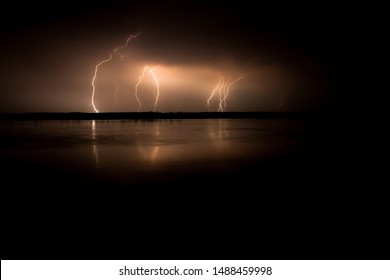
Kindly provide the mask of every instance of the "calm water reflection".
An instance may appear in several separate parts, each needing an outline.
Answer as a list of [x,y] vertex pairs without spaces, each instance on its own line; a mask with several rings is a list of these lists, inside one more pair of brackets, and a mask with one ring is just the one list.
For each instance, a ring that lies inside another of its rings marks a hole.
[[48,121],[4,122],[0,124],[1,128],[0,156],[2,161],[15,163],[25,168],[46,167],[99,180],[126,185],[135,185],[139,183],[161,183],[176,177],[195,176],[222,176],[227,172],[235,172],[240,169],[255,168],[265,162],[287,156],[303,146],[305,140],[302,136],[305,128],[303,122],[296,120],[268,120],[208,119],[202,120],[110,121]]

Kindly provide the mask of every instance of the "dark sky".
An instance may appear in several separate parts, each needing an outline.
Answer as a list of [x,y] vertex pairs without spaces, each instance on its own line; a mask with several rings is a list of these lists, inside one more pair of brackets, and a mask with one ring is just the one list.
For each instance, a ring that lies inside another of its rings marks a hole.
[[[388,38],[387,25],[377,23],[376,19],[387,19],[389,15],[379,16],[378,10],[389,11],[385,7],[351,1],[230,1],[219,2],[203,1],[59,1],[9,1],[2,4],[0,22],[0,112],[75,112],[94,112],[91,102],[92,80],[95,65],[108,57],[110,51],[123,44],[130,34],[141,33],[122,53],[128,57],[121,61],[117,56],[98,70],[96,103],[100,111],[136,111],[138,106],[134,96],[134,88],[145,64],[156,66],[155,73],[160,81],[161,93],[157,111],[205,111],[207,101],[221,74],[224,78],[246,76],[232,86],[226,109],[233,111],[261,110],[274,111],[279,109],[283,93],[282,111],[319,110],[348,117],[320,125],[315,121],[315,133],[307,133],[309,144],[287,161],[267,161],[265,169],[259,169],[259,181],[266,189],[287,190],[284,195],[294,193],[288,204],[305,217],[319,209],[321,227],[303,232],[302,237],[313,236],[320,242],[335,239],[343,243],[340,250],[334,246],[329,248],[346,252],[344,244],[356,233],[365,228],[375,234],[384,219],[371,221],[371,217],[382,217],[382,183],[388,181],[388,165],[382,164],[388,144],[382,146],[387,119],[385,125],[367,117],[387,105],[388,90],[373,87],[381,81],[380,76],[387,73],[378,38]],[[140,94],[145,102],[144,110],[151,110],[151,95],[154,89],[151,75],[146,75]],[[357,221],[353,231],[341,232],[337,225],[350,224]],[[41,178],[42,173],[36,174],[27,162],[29,179]],[[352,253],[375,247],[370,243],[361,247],[351,246]],[[327,221],[333,224],[331,212],[336,213],[336,228],[326,226]],[[18,162],[7,166],[7,159],[4,164],[13,175]],[[318,254],[323,258],[322,251],[315,244],[310,243]],[[279,200],[279,195],[267,197],[271,203]],[[115,85],[118,89],[118,104],[114,103]],[[324,201],[324,207],[313,207],[316,201]],[[218,99],[209,110],[217,110]],[[299,197],[298,201],[306,201],[300,206],[294,198]],[[265,180],[262,173],[271,171]],[[362,221],[361,217],[370,217],[370,221]],[[235,188],[228,197],[238,193]],[[301,177],[307,185],[301,186]],[[296,244],[294,240],[287,238],[288,242]],[[293,249],[291,255],[297,255]]]
[[[130,34],[139,34],[121,53],[127,57],[121,61],[117,56],[100,68],[97,75],[95,102],[101,111],[136,111],[138,107],[134,94],[134,88],[145,65],[156,66],[155,75],[159,79],[160,93],[157,111],[201,111],[218,109],[218,97],[213,98],[211,107],[207,108],[206,101],[217,84],[220,74],[226,80],[245,76],[230,88],[226,110],[237,111],[263,110],[268,111],[335,110],[344,105],[350,96],[344,95],[346,81],[353,77],[350,70],[352,58],[359,48],[356,33],[364,37],[364,32],[359,29],[360,23],[349,6],[324,2],[303,3],[293,2],[288,4],[263,1],[216,2],[198,1],[121,1],[91,2],[61,1],[50,3],[12,3],[2,11],[1,26],[1,53],[0,112],[49,111],[93,111],[91,104],[92,87],[91,83],[96,64],[105,59],[114,48],[123,45]],[[146,75],[139,91],[145,110],[152,110],[151,105],[155,88],[151,75]]]

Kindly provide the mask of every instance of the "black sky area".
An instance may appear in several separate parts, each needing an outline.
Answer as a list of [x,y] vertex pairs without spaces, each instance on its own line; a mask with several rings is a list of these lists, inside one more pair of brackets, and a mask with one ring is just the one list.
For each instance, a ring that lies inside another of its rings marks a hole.
[[[93,38],[97,34],[103,37],[145,30],[153,35],[156,41],[168,38],[174,42],[178,40],[182,43],[193,45],[195,49],[199,44],[220,47],[231,48],[237,51],[252,52],[256,54],[262,48],[272,48],[277,47],[267,36],[283,44],[292,51],[302,51],[314,56],[323,64],[330,64],[329,58],[333,57],[337,54],[336,50],[341,48],[346,39],[344,32],[350,15],[344,13],[344,6],[321,3],[282,3],[242,1],[238,2],[176,1],[143,1],[139,2],[131,1],[97,2],[87,1],[79,2],[71,1],[63,2],[59,1],[50,5],[45,3],[11,3],[3,12],[2,22],[3,40],[8,51],[17,53],[28,51],[28,46],[44,48],[51,41],[65,36],[73,39],[86,36]],[[33,40],[34,36],[38,36],[37,40]]]
[[[118,39],[142,31],[144,52],[152,57],[164,60],[168,63],[174,63],[183,58],[190,62],[197,63],[212,61],[216,54],[226,53],[238,59],[255,63],[268,63],[266,53],[276,61],[281,57],[299,64],[302,57],[307,57],[321,69],[328,80],[328,99],[320,109],[334,113],[342,113],[351,110],[358,113],[362,91],[362,85],[356,83],[357,73],[356,60],[365,55],[361,51],[367,44],[367,31],[361,27],[365,23],[356,11],[363,8],[336,2],[291,2],[249,1],[227,2],[189,1],[128,1],[94,2],[59,1],[51,3],[41,2],[26,2],[10,3],[2,10],[1,25],[1,54],[2,66],[0,70],[3,77],[14,79],[22,72],[27,60],[45,75],[44,60],[50,53],[59,48],[72,49],[89,44],[109,48],[119,44]],[[9,106],[18,106],[13,94],[6,94],[12,90],[12,81],[5,85],[1,84],[1,89],[3,96],[3,109]],[[304,74],[306,84],[316,84],[316,74],[310,73],[310,66]],[[62,51],[58,57],[59,61],[72,59],[72,56]],[[174,47],[178,45],[183,46],[179,53]],[[360,61],[360,66],[364,69],[364,61]],[[54,70],[46,69],[49,73]]]

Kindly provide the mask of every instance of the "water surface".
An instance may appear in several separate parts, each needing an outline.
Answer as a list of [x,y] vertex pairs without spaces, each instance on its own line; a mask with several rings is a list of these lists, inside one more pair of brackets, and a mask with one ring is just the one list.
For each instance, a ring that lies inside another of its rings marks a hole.
[[[323,219],[318,214],[334,206],[339,193],[332,190],[334,168],[322,156],[332,149],[322,145],[329,143],[310,130],[306,121],[297,119],[167,119],[163,120],[102,120],[0,121],[0,146],[2,206],[6,236],[3,240],[12,240],[9,251],[30,260],[44,249],[44,259],[63,258],[63,252],[68,252],[72,259],[78,259],[79,255],[104,259],[113,257],[102,252],[120,252],[123,259],[165,258],[173,247],[180,249],[174,259],[191,258],[196,251],[205,259],[216,254],[221,258],[239,250],[253,250],[255,254],[263,252],[265,247],[272,256],[279,257],[280,251],[275,250],[275,242],[282,242],[283,246],[302,244],[295,240],[313,240],[307,237],[313,230],[322,230]],[[315,219],[321,225],[316,229],[312,227]]]
[[50,176],[56,172],[58,176],[79,176],[98,183],[131,187],[152,184],[167,184],[179,182],[187,178],[207,182],[223,182],[225,177],[245,175],[245,170],[256,171],[261,176],[263,166],[276,160],[285,158],[296,152],[305,145],[305,124],[299,120],[219,119],[187,119],[185,120],[155,120],[151,121],[123,120],[115,120],[105,121],[101,120],[63,121],[54,120],[46,121],[17,121],[1,123],[1,134],[0,155],[2,160],[15,167],[14,171],[21,176],[25,173],[31,173],[45,183],[45,176]]

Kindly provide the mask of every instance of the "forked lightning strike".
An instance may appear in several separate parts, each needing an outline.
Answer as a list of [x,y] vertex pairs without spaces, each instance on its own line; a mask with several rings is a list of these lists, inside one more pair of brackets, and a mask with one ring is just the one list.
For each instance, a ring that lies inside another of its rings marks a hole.
[[224,94],[224,89],[226,88],[226,84],[225,79],[226,78],[222,77],[222,82],[219,88],[219,105],[218,112],[223,111],[222,104],[222,102]]
[[222,79],[221,75],[219,73],[219,78],[217,86],[215,87],[210,96],[207,100],[207,110],[209,109],[210,101],[213,97],[216,91],[219,89]]
[[105,60],[102,61],[95,66],[95,70],[94,75],[92,81],[92,85],[93,89],[92,94],[92,99],[91,103],[96,113],[100,113],[99,112],[96,107],[94,103],[95,92],[96,90],[95,81],[97,77],[98,68],[103,64],[108,62],[111,61],[112,57],[112,53],[110,53],[109,58]]
[[213,90],[210,96],[206,101],[207,105],[207,109],[209,112],[210,103],[211,99],[215,96],[215,94],[218,90],[219,96],[219,101],[218,112],[222,112],[226,109],[227,101],[228,95],[229,97],[230,88],[232,85],[241,79],[245,78],[244,77],[243,75],[238,77],[237,78],[232,80],[230,79],[225,79],[220,73],[218,83],[214,89]]
[[136,38],[139,34],[139,33],[135,35],[130,35],[127,39],[124,45],[114,48],[109,54],[109,58],[105,59],[98,63],[95,67],[94,75],[91,82],[93,90],[92,91],[91,104],[93,108],[96,113],[100,113],[99,112],[94,102],[96,90],[96,86],[95,83],[97,76],[98,70],[100,66],[111,61],[113,57],[113,55],[118,55],[122,61],[125,57],[121,52],[120,53],[121,49],[126,48],[131,39]]
[[124,45],[114,48],[113,52],[114,54],[118,54],[121,59],[123,60],[126,56],[122,55],[120,52],[121,49],[126,48],[131,39],[136,38],[139,34],[139,33],[135,35],[130,35],[127,39]]
[[159,85],[158,80],[155,74],[154,69],[156,69],[159,65],[156,66],[152,68],[146,65],[145,66],[143,69],[142,73],[139,77],[138,83],[136,84],[135,89],[135,96],[139,104],[138,112],[140,112],[142,105],[141,101],[138,95],[138,88],[142,82],[142,80],[144,77],[146,72],[150,73],[154,81],[155,85],[154,96],[155,94],[155,100],[153,106],[155,112],[156,110],[160,93]]
[[226,108],[227,100],[229,94],[230,88],[231,86],[239,80],[244,78],[244,76],[239,76],[239,77],[231,81],[228,80],[226,83],[224,92],[223,97],[221,102],[220,100],[220,108],[222,113]]

